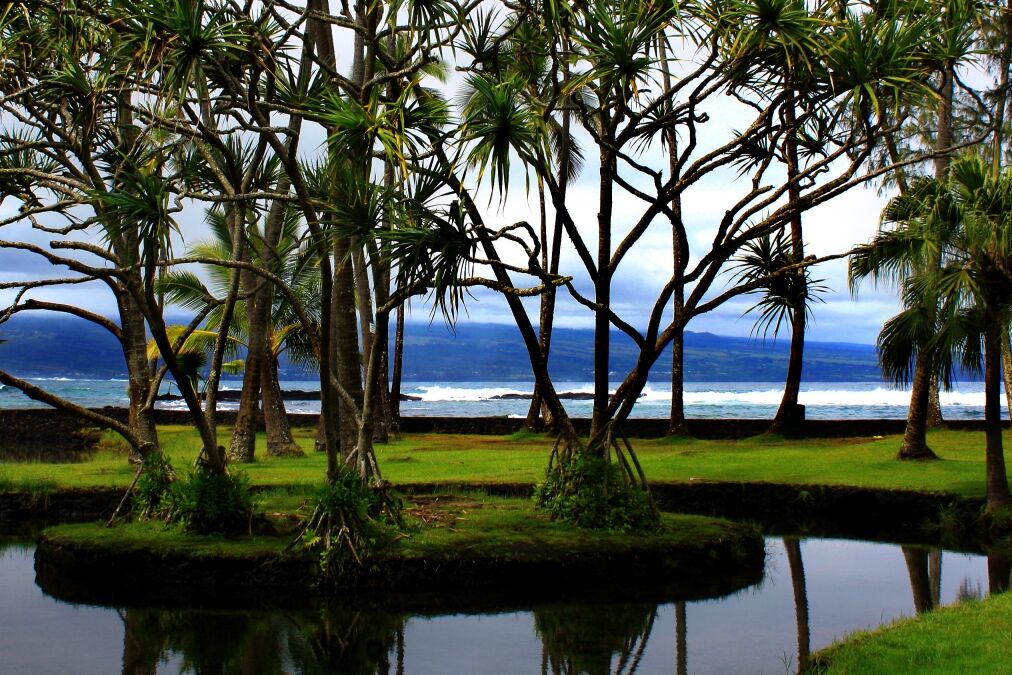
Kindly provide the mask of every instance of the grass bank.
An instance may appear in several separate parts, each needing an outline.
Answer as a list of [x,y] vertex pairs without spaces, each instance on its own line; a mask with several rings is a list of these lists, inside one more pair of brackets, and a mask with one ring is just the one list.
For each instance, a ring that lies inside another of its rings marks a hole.
[[877,630],[854,634],[842,642],[816,654],[813,672],[823,675],[893,675],[904,673],[923,675],[949,675],[955,673],[1012,673],[1012,645],[1007,638],[1012,631],[1012,594],[1007,593],[982,600],[970,601],[907,619]]
[[[468,494],[415,497],[406,502],[405,525],[388,544],[370,553],[360,565],[347,564],[334,579],[322,577],[316,556],[299,550],[284,552],[307,508],[303,505],[294,512],[268,512],[269,522],[251,536],[233,537],[188,534],[158,522],[128,522],[108,528],[98,523],[55,526],[42,532],[36,566],[43,589],[57,597],[76,602],[247,602],[258,604],[311,604],[327,588],[369,600],[392,593],[416,595],[441,592],[464,604],[493,591],[517,599],[525,594],[543,595],[592,588],[612,589],[622,596],[649,579],[648,592],[662,598],[694,598],[727,593],[760,580],[765,556],[761,535],[752,527],[714,518],[665,514],[661,531],[646,536],[616,532],[580,531],[536,513],[529,499],[510,499]],[[615,570],[622,570],[623,584],[615,584]]]
[[[633,440],[649,481],[682,482],[694,480],[764,482],[816,485],[841,485],[870,488],[949,492],[961,496],[978,498],[984,496],[984,440],[981,432],[937,430],[929,432],[929,442],[941,459],[933,462],[901,462],[894,459],[901,440],[898,436],[833,439],[786,440],[772,435],[739,440],[711,440],[679,438]],[[508,436],[410,434],[377,447],[377,456],[385,478],[395,483],[531,484],[541,479],[551,444],[542,435],[519,433]],[[0,463],[0,491],[22,485],[70,488],[125,486],[131,482],[134,470],[108,446],[84,462],[67,464],[16,462]],[[308,455],[298,459],[265,457],[263,438],[258,438],[257,461],[243,467],[256,487],[319,485],[325,472],[325,457],[312,451],[314,430],[298,429],[295,436]],[[199,447],[195,431],[179,425],[160,428],[163,449],[178,469],[191,465]],[[222,443],[226,445],[231,430],[223,426],[220,431]],[[1012,433],[1006,432],[1006,443],[1012,442]]]

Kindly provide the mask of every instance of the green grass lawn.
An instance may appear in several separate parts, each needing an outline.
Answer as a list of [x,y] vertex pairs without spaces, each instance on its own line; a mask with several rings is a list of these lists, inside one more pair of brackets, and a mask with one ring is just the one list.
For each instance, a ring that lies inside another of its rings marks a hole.
[[[793,440],[765,436],[742,440],[656,439],[633,441],[649,480],[654,481],[712,480],[845,485],[949,492],[977,498],[984,495],[984,441],[982,432],[931,431],[928,439],[941,461],[914,463],[895,460],[900,437]],[[383,476],[395,483],[447,482],[480,483],[534,483],[541,478],[550,448],[550,441],[543,436],[521,433],[508,436],[409,434],[376,449]],[[106,449],[84,462],[73,464],[53,464],[25,462],[0,464],[0,489],[15,489],[20,485],[55,485],[69,487],[127,486],[134,475],[122,452]],[[325,471],[325,457],[311,450],[315,429],[297,429],[297,440],[307,451],[306,458],[271,459],[264,454],[262,437],[258,440],[257,461],[244,467],[255,486],[310,486],[320,484]],[[191,466],[199,445],[195,431],[181,426],[161,427],[162,446],[178,470]],[[227,444],[229,428],[220,429],[222,444]],[[1006,443],[1012,442],[1012,434],[1006,433]]]
[[1007,593],[979,601],[972,601],[920,615],[874,631],[855,634],[842,643],[822,651],[816,656],[826,666],[813,671],[827,675],[859,674],[863,675],[913,673],[920,675],[948,675],[958,673],[1012,673],[1012,645],[1008,638],[1012,630],[1012,594]]

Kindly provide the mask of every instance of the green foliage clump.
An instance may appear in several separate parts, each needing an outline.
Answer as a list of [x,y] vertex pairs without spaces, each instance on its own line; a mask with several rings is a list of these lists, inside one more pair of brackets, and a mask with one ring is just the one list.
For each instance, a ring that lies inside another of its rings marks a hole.
[[618,466],[587,450],[574,454],[570,461],[549,467],[544,481],[536,486],[534,497],[536,504],[554,518],[586,529],[608,529],[626,531],[643,531],[657,529],[661,523],[646,491],[625,482]]
[[144,458],[134,494],[133,505],[135,513],[142,517],[152,516],[160,512],[164,500],[175,477],[170,460],[163,454],[155,451]]
[[254,510],[254,502],[248,477],[243,471],[229,474],[218,474],[198,468],[183,479],[172,482],[165,496],[167,520],[180,524],[185,529],[203,534],[214,533],[229,533],[249,530]]
[[391,498],[384,487],[376,488],[366,485],[355,472],[346,467],[341,467],[335,479],[318,490],[313,501],[314,509],[303,535],[303,546],[309,550],[320,550],[321,566],[326,574],[340,574],[351,560],[361,563],[364,555],[389,540],[392,534],[392,525],[400,522],[400,502]]

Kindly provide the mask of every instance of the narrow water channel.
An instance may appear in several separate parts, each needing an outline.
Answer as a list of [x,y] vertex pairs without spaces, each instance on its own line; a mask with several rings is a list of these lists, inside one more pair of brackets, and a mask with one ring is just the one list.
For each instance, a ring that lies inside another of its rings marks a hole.
[[597,604],[588,600],[490,612],[427,615],[377,611],[225,611],[74,606],[47,597],[34,583],[33,545],[0,540],[0,672],[7,673],[353,673],[589,673],[787,673],[796,671],[800,659],[853,631],[872,627],[938,604],[947,605],[1008,587],[1009,559],[851,540],[768,538],[766,572],[762,583],[725,597],[682,603]]

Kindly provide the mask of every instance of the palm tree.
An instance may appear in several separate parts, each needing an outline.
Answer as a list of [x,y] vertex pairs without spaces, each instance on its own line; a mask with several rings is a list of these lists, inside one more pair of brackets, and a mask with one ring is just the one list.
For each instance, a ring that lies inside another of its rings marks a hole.
[[[886,323],[878,343],[885,372],[903,383],[918,372],[912,361],[917,355],[931,354],[944,384],[950,383],[956,354],[965,368],[979,372],[982,359],[985,390],[985,419],[987,512],[991,512],[1010,503],[1003,449],[1000,414],[1001,341],[1007,331],[1012,307],[1012,174],[1007,170],[995,176],[981,158],[965,157],[952,162],[947,183],[933,178],[918,179],[906,193],[890,201],[882,215],[885,228],[871,243],[856,248],[851,258],[850,273],[855,282],[864,277],[902,279],[904,311]],[[909,416],[901,454],[926,447],[922,422]],[[935,270],[919,264],[927,253],[941,261]]]
[[[274,456],[301,454],[301,449],[294,441],[280,392],[277,361],[287,349],[297,362],[315,363],[304,327],[292,307],[291,300],[285,294],[272,294],[267,314],[266,343],[263,367],[255,375],[258,381],[250,383],[252,390],[259,393],[262,404],[267,438],[267,453]],[[208,314],[206,329],[215,334],[222,330],[222,298],[227,294],[231,280],[227,269],[210,261],[226,262],[232,258],[232,244],[227,225],[221,211],[209,211],[206,221],[215,239],[194,244],[188,249],[191,255],[208,260],[204,267],[211,285],[211,290],[195,275],[187,271],[174,270],[164,275],[158,286],[168,302],[198,311],[209,305],[214,307]],[[278,258],[267,268],[284,282],[301,300],[303,308],[313,317],[319,316],[318,287],[318,272],[311,252],[300,244],[300,221],[293,209],[286,209],[279,239],[272,248],[271,256]],[[230,339],[252,351],[250,324],[250,303],[237,303],[232,322],[225,330]],[[267,266],[266,248],[258,236],[253,244],[253,262],[259,266]],[[247,455],[230,452],[230,458],[236,461],[252,461],[252,451]],[[241,433],[237,423],[236,434]]]

